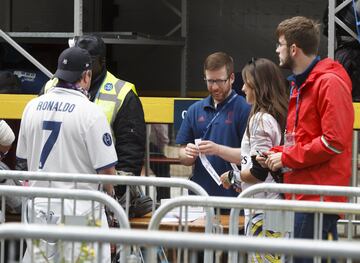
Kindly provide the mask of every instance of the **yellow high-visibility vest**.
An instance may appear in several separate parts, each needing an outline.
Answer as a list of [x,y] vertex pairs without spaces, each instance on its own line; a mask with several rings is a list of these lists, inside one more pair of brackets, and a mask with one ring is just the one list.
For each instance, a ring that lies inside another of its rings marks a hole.
[[[99,90],[96,95],[94,102],[102,108],[110,125],[112,125],[115,119],[117,113],[121,107],[124,100],[129,91],[132,90],[137,96],[137,92],[134,85],[132,83],[118,79],[113,75],[107,71],[104,81],[103,81]],[[57,85],[58,79],[54,78],[49,80],[46,84],[44,90],[45,94],[49,89]]]
[[104,80],[95,98],[94,102],[102,108],[110,125],[112,125],[115,119],[117,113],[121,107],[124,100],[129,91],[132,90],[137,95],[135,87],[132,83],[118,79],[108,71]]

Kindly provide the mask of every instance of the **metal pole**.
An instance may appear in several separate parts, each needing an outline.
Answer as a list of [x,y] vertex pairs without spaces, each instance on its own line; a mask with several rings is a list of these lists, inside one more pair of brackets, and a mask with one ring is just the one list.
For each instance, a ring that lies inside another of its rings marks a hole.
[[186,97],[187,88],[186,83],[186,74],[187,54],[187,4],[187,0],[181,0],[181,35],[185,40],[184,46],[182,48],[181,55],[181,59],[180,88],[181,86],[180,95],[182,97]]
[[5,41],[6,41],[12,46],[21,54],[26,58],[40,70],[46,75],[50,78],[52,78],[53,74],[38,61],[25,50],[3,31],[0,28],[0,36],[2,36]]
[[[150,169],[150,136],[151,128],[150,124],[146,124],[146,143],[145,160],[145,176],[149,177]],[[145,194],[148,195],[149,195],[149,188],[147,185],[145,189]]]
[[74,0],[74,36],[81,36],[83,33],[83,1],[81,0]]
[[335,40],[335,0],[329,0],[329,4],[328,21],[328,57],[330,58],[334,58]]
[[[358,174],[358,136],[358,132],[359,131],[355,130],[353,132],[353,138],[352,157],[352,184],[350,184],[354,187],[357,187],[358,183],[357,172]],[[354,200],[351,201],[356,202],[356,197],[353,197]]]

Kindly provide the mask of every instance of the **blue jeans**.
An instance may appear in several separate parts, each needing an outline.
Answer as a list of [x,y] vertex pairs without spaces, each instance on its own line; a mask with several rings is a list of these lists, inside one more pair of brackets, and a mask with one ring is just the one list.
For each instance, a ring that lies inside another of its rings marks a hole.
[[[314,213],[295,213],[294,236],[294,238],[309,239],[314,239]],[[327,241],[330,233],[332,236],[332,240],[338,240],[337,227],[337,221],[339,218],[339,216],[334,214],[323,214],[323,220],[322,239]],[[312,263],[314,259],[310,258],[306,258],[294,257],[294,263]],[[333,258],[330,262],[336,262]],[[325,259],[321,260],[324,261]]]

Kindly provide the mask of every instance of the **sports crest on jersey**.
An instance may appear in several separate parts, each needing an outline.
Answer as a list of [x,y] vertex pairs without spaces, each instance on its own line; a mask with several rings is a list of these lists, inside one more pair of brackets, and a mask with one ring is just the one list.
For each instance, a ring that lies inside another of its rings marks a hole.
[[109,133],[105,133],[103,136],[103,141],[106,146],[111,146],[112,144],[112,138],[110,134]]

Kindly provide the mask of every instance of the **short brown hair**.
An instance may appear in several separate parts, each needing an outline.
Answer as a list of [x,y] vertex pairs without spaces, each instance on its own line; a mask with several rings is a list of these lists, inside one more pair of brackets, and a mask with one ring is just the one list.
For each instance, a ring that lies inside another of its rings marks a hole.
[[224,52],[216,52],[211,54],[206,58],[206,59],[204,63],[204,75],[206,70],[212,71],[220,69],[224,66],[226,67],[227,75],[230,76],[234,71],[234,63],[232,57],[227,54]]
[[297,44],[295,45],[302,49],[305,55],[317,55],[320,42],[320,24],[314,20],[301,16],[297,16],[285,20],[281,22],[278,26],[276,30],[276,35],[278,38],[283,35],[284,35],[286,41],[288,46],[292,44]]

